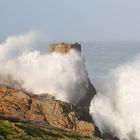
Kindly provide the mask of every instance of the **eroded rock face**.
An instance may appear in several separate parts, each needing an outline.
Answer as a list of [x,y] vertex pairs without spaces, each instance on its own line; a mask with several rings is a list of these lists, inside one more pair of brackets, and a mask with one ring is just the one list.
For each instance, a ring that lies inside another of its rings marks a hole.
[[90,103],[92,99],[96,93],[96,91],[94,87],[90,81],[89,79],[89,82],[87,92],[85,95],[76,106],[77,107],[82,118],[83,119],[87,121],[91,121],[92,119],[89,113]]
[[[83,119],[87,121],[91,121],[92,120],[90,115],[89,112],[90,103],[93,97],[96,93],[96,91],[94,87],[90,81],[90,79],[88,79],[88,87],[85,87],[86,91],[86,93],[76,105],[77,108],[79,113],[80,113],[80,115],[82,118]],[[70,50],[74,49],[75,50],[80,54],[81,54],[81,44],[75,43],[76,44],[62,43],[59,43],[55,44],[50,44],[48,48],[48,49],[50,53],[54,52],[62,54],[66,54],[70,52]],[[85,86],[85,83],[82,85]],[[78,92],[77,95],[78,97]],[[86,66],[85,67],[86,69]],[[75,97],[76,99],[76,96]]]
[[95,125],[92,123],[82,120],[82,118],[78,112],[77,114],[77,110],[75,106],[69,103],[67,103],[60,101],[54,99],[49,96],[45,95],[35,95],[31,94],[21,91],[10,88],[0,85],[0,113],[5,115],[12,116],[22,119],[27,120],[31,120],[31,121],[48,123],[53,126],[59,128],[64,129],[70,131],[75,131],[79,132],[84,135],[89,136],[94,136],[96,130],[95,129]]

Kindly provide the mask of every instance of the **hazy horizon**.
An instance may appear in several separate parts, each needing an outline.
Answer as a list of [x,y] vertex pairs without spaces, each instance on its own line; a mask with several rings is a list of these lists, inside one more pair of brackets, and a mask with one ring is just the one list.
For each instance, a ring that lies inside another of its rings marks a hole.
[[140,9],[139,10],[140,0],[120,0],[114,1],[108,0],[104,1],[98,0],[92,0],[82,1],[78,0],[74,1],[74,0],[69,1],[61,0],[57,1],[53,0],[40,0],[42,1],[36,0],[37,1],[32,0],[28,1],[27,0],[21,1],[15,0],[11,1],[5,0],[0,2],[0,16],[1,20],[0,27],[1,32],[0,33],[0,40],[4,40],[8,36],[20,34],[33,30],[33,31],[37,31],[43,33],[48,41],[91,41],[114,40],[129,40],[140,41]]

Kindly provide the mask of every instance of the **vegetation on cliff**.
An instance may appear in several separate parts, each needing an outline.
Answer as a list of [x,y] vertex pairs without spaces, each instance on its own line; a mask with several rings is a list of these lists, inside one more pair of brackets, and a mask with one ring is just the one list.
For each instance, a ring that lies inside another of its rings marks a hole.
[[101,140],[98,138],[92,138],[80,135],[79,133],[73,132],[68,132],[60,129],[52,128],[48,126],[49,127],[44,127],[38,124],[39,123],[16,122],[5,120],[1,119],[0,122],[0,140],[86,140],[90,139],[91,140]]
[[46,95],[40,96],[42,95],[35,95],[31,94],[18,90],[4,86],[0,85],[0,115],[8,116],[12,118],[17,118],[20,120],[35,122],[41,122],[44,124],[48,124],[54,127],[69,131],[73,131],[78,132],[86,136],[94,137],[96,132],[96,127],[94,126],[96,125],[91,122],[87,121],[82,118],[74,105],[72,104],[52,99]]

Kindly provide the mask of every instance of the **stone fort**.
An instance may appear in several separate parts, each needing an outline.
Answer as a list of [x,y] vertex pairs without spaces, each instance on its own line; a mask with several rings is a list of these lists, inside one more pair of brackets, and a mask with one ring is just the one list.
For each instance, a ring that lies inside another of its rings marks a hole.
[[81,44],[77,43],[72,44],[66,43],[58,43],[54,44],[50,44],[48,48],[48,50],[51,54],[51,52],[63,53],[67,53],[72,49],[77,50],[75,51],[81,52]]

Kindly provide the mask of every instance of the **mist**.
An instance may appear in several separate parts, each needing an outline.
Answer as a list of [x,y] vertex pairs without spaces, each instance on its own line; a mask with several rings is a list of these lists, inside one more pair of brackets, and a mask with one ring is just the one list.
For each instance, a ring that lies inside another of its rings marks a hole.
[[111,71],[104,82],[104,85],[101,92],[96,95],[93,99],[91,103],[90,112],[92,115],[92,117],[96,124],[99,128],[102,134],[103,133],[110,133],[115,136],[119,137],[122,140],[139,140],[140,138],[140,122],[139,117],[140,119],[140,110],[139,112],[140,103],[140,56],[138,56],[130,60],[124,64],[122,64],[116,68]]
[[[34,94],[39,94],[46,93],[52,95],[57,99],[75,104],[77,104],[83,96],[84,98],[88,87],[88,74],[86,69],[85,64],[84,56],[73,50],[66,54],[52,53],[48,53],[46,48],[49,47],[41,39],[42,37],[38,33],[32,32],[23,34],[9,37],[4,41],[0,45],[0,84],[12,87],[21,90],[25,90]],[[139,95],[140,87],[139,85],[140,81],[140,56],[138,56],[120,65],[109,72],[105,79],[102,83],[104,83],[99,92],[94,97],[91,102],[90,110],[93,120],[102,133],[110,133],[114,136],[118,137],[122,140],[140,140],[140,120],[139,122],[140,114],[139,110],[140,102],[140,93]]]
[[0,44],[0,84],[20,89],[24,89],[35,94],[47,93],[53,96],[57,99],[75,104],[85,95],[88,87],[88,76],[85,65],[84,57],[77,52],[73,50],[66,54],[52,53],[48,54],[47,52],[41,51],[42,46],[46,48],[49,47],[40,43],[40,35],[34,32],[30,32],[25,34],[14,36],[8,37],[5,41]]

